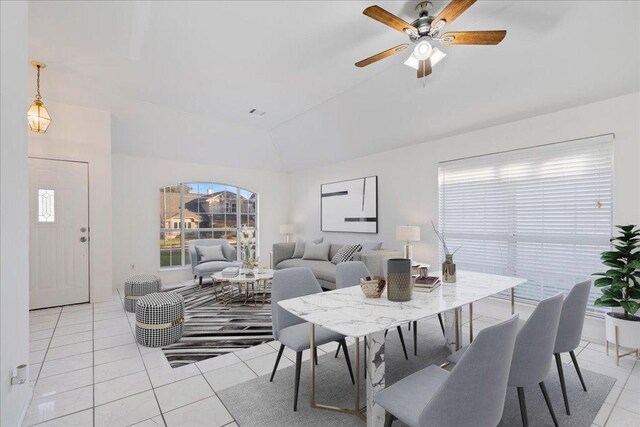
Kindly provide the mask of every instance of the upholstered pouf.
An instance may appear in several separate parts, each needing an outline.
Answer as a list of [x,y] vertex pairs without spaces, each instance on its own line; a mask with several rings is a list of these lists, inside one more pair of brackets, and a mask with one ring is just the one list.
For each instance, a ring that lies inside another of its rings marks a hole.
[[184,300],[181,295],[173,292],[164,292],[162,293],[152,293],[142,297],[137,300],[136,309],[136,334],[137,342],[144,346],[151,347],[159,347],[171,344],[177,341],[182,337],[184,317]]
[[159,277],[151,275],[140,275],[129,277],[125,282],[125,309],[129,312],[135,313],[136,302],[139,298],[148,294],[160,291],[161,281]]

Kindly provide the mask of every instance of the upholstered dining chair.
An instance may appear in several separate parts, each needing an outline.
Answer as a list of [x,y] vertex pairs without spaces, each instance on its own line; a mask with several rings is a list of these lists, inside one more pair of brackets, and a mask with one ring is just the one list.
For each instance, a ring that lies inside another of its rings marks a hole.
[[[509,375],[508,385],[517,388],[523,426],[527,427],[528,425],[524,388],[539,385],[555,426],[559,426],[543,380],[548,376],[550,370],[552,358],[550,356],[554,347],[562,308],[563,294],[558,294],[540,302],[531,315],[526,321],[519,321],[519,328]],[[448,360],[453,363],[458,363],[469,347],[467,346],[449,356]]]
[[566,297],[563,304],[553,353],[554,355],[558,372],[567,415],[570,415],[570,411],[561,357],[561,353],[569,353],[584,391],[587,391],[574,351],[579,345],[581,339],[589,293],[592,281],[588,280],[575,285]]
[[507,320],[481,330],[466,352],[460,357],[459,362],[450,372],[435,365],[430,366],[406,377],[383,390],[374,397],[374,401],[386,410],[385,427],[390,427],[395,418],[412,427],[426,426],[495,427],[502,417],[510,368],[518,326],[518,315],[514,315]]
[[[414,351],[414,355],[417,356],[417,321],[412,322],[413,326],[413,337]],[[388,265],[388,261],[392,257],[385,257],[382,262],[382,271],[385,278],[387,277]],[[443,319],[440,313],[437,315],[443,336],[445,336],[445,332]],[[411,330],[411,324],[409,324],[409,330]]]
[[[273,337],[281,343],[269,382],[273,381],[279,363],[285,347],[293,350],[296,354],[294,397],[294,411],[297,411],[298,394],[303,351],[310,349],[310,327],[308,323],[279,306],[279,301],[322,292],[322,288],[309,268],[299,267],[275,271],[273,276],[271,297]],[[345,337],[318,325],[315,329],[315,342],[317,346],[336,341],[343,347],[346,361],[352,383],[354,383],[354,379]]]
[[[371,275],[365,264],[361,261],[346,261],[348,262],[343,262],[336,265],[336,289],[339,289],[354,286],[358,286],[360,282],[360,279]],[[405,357],[408,361],[408,356],[403,335],[401,326],[398,326],[397,329]],[[336,358],[340,350],[340,346],[336,351]]]

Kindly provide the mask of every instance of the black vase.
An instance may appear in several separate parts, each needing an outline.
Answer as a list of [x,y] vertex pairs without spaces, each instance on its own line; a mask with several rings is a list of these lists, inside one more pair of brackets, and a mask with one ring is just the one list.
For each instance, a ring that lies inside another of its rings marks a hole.
[[390,301],[399,302],[409,301],[412,297],[413,287],[413,282],[411,276],[411,260],[403,258],[393,258],[388,260],[387,269],[387,296]]

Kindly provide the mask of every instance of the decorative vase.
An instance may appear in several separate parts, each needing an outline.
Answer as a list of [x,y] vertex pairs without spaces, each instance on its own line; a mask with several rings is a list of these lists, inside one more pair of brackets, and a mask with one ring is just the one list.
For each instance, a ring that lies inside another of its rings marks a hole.
[[456,266],[453,260],[453,255],[446,255],[445,260],[442,265],[442,270],[443,282],[448,283],[456,283]]
[[402,258],[393,258],[388,260],[387,268],[387,294],[389,301],[400,302],[411,301],[413,289],[413,282],[411,276],[411,260]]

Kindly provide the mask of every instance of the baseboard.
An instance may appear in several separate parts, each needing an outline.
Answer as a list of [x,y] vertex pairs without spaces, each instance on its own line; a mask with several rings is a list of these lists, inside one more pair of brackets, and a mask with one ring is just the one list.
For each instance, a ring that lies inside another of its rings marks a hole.
[[18,425],[23,425],[29,407],[31,403],[31,401],[33,397],[33,389],[29,384],[29,391],[28,398],[21,412]]

